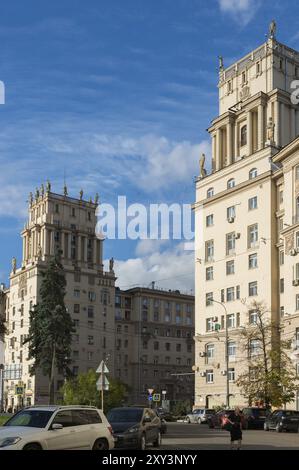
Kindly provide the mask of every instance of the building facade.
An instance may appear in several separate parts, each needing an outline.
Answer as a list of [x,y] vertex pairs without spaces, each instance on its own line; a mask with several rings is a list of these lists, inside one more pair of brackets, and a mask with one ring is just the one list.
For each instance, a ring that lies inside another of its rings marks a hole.
[[[103,241],[98,239],[95,234],[97,199],[85,201],[81,190],[79,199],[68,197],[66,186],[63,195],[52,193],[50,183],[36,191],[35,198],[31,194],[29,200],[29,218],[22,232],[23,244],[23,257],[19,267],[15,258],[13,260],[9,291],[9,307],[6,313],[8,332],[5,343],[5,393],[6,409],[24,405],[48,403],[48,379],[38,371],[35,376],[30,376],[31,361],[28,360],[28,345],[23,343],[28,334],[30,309],[39,301],[39,293],[43,272],[49,259],[59,252],[64,269],[67,283],[65,303],[74,321],[76,330],[72,338],[72,349],[71,366],[75,375],[96,368],[102,359],[106,359],[110,372],[114,374],[114,336],[112,332],[114,328],[114,290],[115,278],[112,262],[108,273],[103,270]],[[55,388],[57,395],[63,383],[63,378],[56,373],[55,380]]]
[[167,392],[164,396],[167,401],[174,401],[193,400],[194,386],[194,374],[192,370],[194,363],[194,296],[182,294],[178,291],[165,291],[153,288],[134,288],[124,291],[117,289],[115,299],[116,336],[115,353],[115,376],[128,385],[130,390],[128,399],[131,404],[147,403],[148,389],[152,389],[162,398],[162,391]]
[[196,183],[196,202],[194,206],[196,225],[196,256],[195,277],[196,293],[195,406],[212,406],[225,404],[229,394],[229,405],[246,405],[246,400],[235,383],[238,376],[248,370],[248,356],[240,342],[240,332],[255,317],[251,307],[254,301],[262,302],[267,306],[269,320],[278,325],[286,326],[284,335],[294,339],[298,326],[299,292],[297,283],[293,283],[296,267],[292,249],[296,249],[296,229],[299,199],[297,178],[298,166],[299,107],[291,101],[292,82],[299,78],[299,53],[278,42],[273,33],[267,42],[228,68],[224,67],[221,59],[219,78],[219,115],[212,123],[209,129],[212,141],[212,168],[210,174],[203,171]]

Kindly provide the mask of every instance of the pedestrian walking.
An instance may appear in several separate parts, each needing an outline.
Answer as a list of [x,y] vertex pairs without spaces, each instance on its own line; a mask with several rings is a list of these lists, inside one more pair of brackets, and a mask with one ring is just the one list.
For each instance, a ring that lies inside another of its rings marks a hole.
[[[242,445],[242,415],[241,410],[237,407],[236,407],[234,412],[229,415],[228,420],[227,420],[230,425],[230,434],[231,446],[231,450],[235,449],[240,450]],[[237,443],[237,445],[235,448],[235,443]]]

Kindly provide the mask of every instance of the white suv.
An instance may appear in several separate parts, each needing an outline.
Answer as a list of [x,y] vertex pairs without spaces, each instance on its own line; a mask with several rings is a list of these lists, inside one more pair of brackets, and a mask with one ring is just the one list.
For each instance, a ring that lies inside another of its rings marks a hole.
[[0,450],[64,450],[68,449],[79,450],[110,450],[114,448],[114,439],[112,433],[112,429],[103,412],[94,407],[80,406],[32,406],[22,410],[7,421],[3,427],[0,427]]

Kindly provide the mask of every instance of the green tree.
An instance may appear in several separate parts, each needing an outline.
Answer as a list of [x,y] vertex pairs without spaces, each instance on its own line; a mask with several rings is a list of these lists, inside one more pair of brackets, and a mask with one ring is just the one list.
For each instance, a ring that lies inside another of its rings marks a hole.
[[[101,392],[97,391],[96,384],[98,376],[94,370],[90,370],[86,373],[81,373],[75,378],[71,378],[65,382],[61,390],[63,397],[63,404],[68,405],[73,404],[95,406],[101,409]],[[126,399],[128,388],[125,384],[118,380],[113,379],[109,379],[110,384],[109,387],[109,391],[104,391],[104,411],[106,412],[113,407],[122,406]]]
[[240,375],[236,383],[241,388],[243,395],[247,397],[250,403],[261,402],[265,405],[279,407],[293,401],[299,388],[296,384],[297,380],[295,367],[289,356],[291,345],[290,341],[284,341],[281,339],[282,331],[276,324],[269,319],[269,312],[263,303],[254,302],[249,308],[249,312],[255,312],[255,322],[250,321],[241,334],[241,344],[249,360],[249,370]]
[[54,403],[54,379],[55,369],[58,369],[59,373],[69,374],[69,366],[71,351],[71,335],[74,330],[72,319],[65,306],[64,302],[66,281],[63,268],[58,257],[50,259],[45,272],[42,275],[42,280],[40,290],[40,301],[30,312],[30,319],[29,334],[26,340],[29,344],[29,359],[34,359],[34,364],[31,370],[31,374],[34,375],[37,369],[41,369],[44,375],[49,376],[49,404]]

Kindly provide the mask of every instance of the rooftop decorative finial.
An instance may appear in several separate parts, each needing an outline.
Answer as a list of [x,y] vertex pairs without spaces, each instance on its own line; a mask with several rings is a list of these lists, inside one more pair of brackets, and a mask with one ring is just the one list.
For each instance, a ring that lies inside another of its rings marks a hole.
[[50,192],[51,190],[51,184],[49,180],[47,180],[46,187],[46,192]]
[[31,207],[33,203],[33,194],[31,191],[29,194],[29,203]]
[[205,178],[207,174],[205,167],[205,163],[206,157],[204,153],[201,155],[200,162],[200,176],[201,178]]
[[83,190],[82,188],[79,193],[80,198],[81,202],[83,198],[83,193],[84,195]]
[[63,188],[64,194],[64,196],[67,196],[68,194],[68,190],[66,184],[64,184],[64,190]]
[[96,193],[95,198],[95,204],[98,204],[99,202],[99,195],[100,194]]
[[272,20],[271,24],[270,22],[269,31],[269,38],[271,39],[275,39],[276,37],[277,28],[277,24],[275,20]]
[[37,188],[36,187],[35,199],[38,200],[40,195],[39,189]]
[[224,67],[224,61],[223,56],[218,56],[219,62],[219,70],[222,71],[223,71]]
[[41,193],[42,197],[43,197],[45,192],[44,185],[43,183],[41,186],[41,191],[40,189]]

